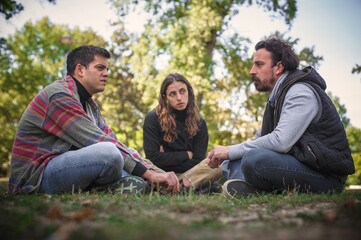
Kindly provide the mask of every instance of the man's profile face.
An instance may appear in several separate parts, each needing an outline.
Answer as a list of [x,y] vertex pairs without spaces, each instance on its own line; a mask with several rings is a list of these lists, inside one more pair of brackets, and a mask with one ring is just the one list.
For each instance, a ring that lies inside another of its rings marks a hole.
[[79,79],[88,92],[92,95],[96,93],[103,92],[105,89],[107,78],[109,76],[108,71],[108,59],[105,57],[99,55],[95,55],[94,60],[90,63],[89,64],[87,68],[83,66],[81,66],[83,71],[83,75],[82,79]]
[[273,68],[272,63],[272,53],[264,48],[262,48],[257,50],[254,56],[253,61],[253,65],[251,70],[250,73],[252,76],[252,80],[254,83],[257,90],[258,91],[263,92],[267,92],[271,93],[276,82],[276,75],[275,71],[277,66],[276,64]]

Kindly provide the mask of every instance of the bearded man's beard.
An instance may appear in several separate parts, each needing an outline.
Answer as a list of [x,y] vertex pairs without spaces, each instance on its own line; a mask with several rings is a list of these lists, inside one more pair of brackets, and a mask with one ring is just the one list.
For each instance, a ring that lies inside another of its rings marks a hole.
[[259,78],[254,75],[253,75],[251,80],[253,81],[254,84],[255,84],[255,87],[256,87],[257,91],[259,91],[259,92],[269,92],[271,90],[271,86],[274,86],[274,84],[276,80],[275,80],[275,78],[273,77],[270,79],[270,84],[271,84],[271,86],[267,86],[267,85],[261,85],[263,82]]

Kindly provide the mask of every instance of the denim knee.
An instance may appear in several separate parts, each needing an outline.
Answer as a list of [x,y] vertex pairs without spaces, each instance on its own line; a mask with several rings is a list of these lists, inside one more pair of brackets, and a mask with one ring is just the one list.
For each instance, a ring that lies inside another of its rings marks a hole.
[[121,172],[124,166],[124,160],[119,149],[116,146],[116,145],[110,142],[104,142],[100,143],[97,143],[96,145],[98,153],[97,154],[99,158],[97,161],[101,162],[106,165],[109,165],[114,168]]
[[262,149],[252,149],[245,154],[242,159],[241,167],[242,171],[246,177],[247,179],[247,176],[254,176],[255,171],[256,171],[261,168],[265,167],[265,162],[270,159],[267,158],[269,157],[267,153],[267,152]]
[[231,160],[225,160],[222,164],[222,173],[224,177],[228,180],[229,179],[240,179],[244,180],[244,176],[241,169],[241,159],[237,160],[229,161]]

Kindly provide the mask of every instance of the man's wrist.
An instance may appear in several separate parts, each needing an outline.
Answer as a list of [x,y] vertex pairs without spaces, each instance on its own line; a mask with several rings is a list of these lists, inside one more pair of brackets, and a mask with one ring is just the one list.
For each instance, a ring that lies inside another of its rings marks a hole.
[[142,164],[138,162],[137,162],[131,174],[137,176],[143,176],[144,174],[148,169],[147,167],[146,167]]
[[153,174],[155,171],[151,169],[147,169],[142,176],[144,179],[151,180],[151,178]]

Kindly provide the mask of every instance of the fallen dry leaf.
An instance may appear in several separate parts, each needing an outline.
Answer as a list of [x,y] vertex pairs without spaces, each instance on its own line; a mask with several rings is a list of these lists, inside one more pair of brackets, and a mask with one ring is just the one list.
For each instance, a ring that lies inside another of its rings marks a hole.
[[334,222],[336,219],[338,214],[336,210],[330,210],[328,211],[327,211],[323,213],[325,221],[328,223]]
[[97,199],[88,199],[83,201],[82,200],[81,205],[90,205],[88,204],[99,202],[99,200]]
[[56,207],[50,210],[49,213],[49,217],[51,220],[62,219],[62,211],[60,207],[58,206],[56,206]]
[[64,214],[59,206],[57,206],[49,211],[49,218],[53,220],[59,219],[61,220],[80,221],[87,219],[91,217],[95,214],[95,209],[91,208],[86,208],[78,211],[74,213],[66,214]]
[[88,208],[81,210],[73,214],[66,216],[67,219],[77,221],[81,221],[89,218],[93,216],[95,212],[96,211],[92,208]]
[[341,207],[349,209],[355,210],[356,206],[357,200],[356,198],[352,198],[352,199],[347,200],[341,204]]
[[76,227],[76,226],[74,222],[69,222],[62,225],[49,237],[49,240],[67,240],[73,231]]

